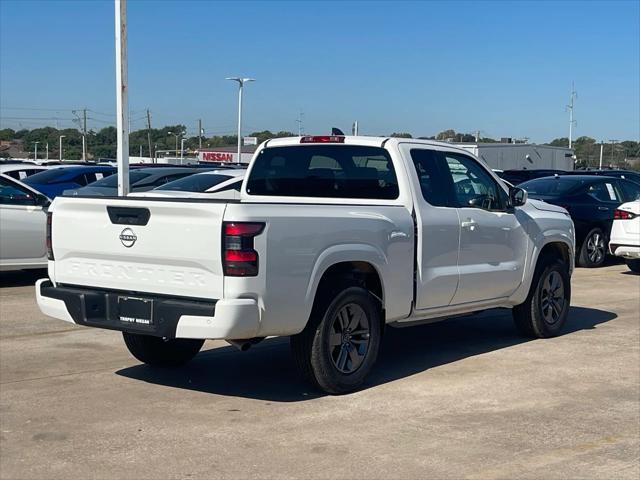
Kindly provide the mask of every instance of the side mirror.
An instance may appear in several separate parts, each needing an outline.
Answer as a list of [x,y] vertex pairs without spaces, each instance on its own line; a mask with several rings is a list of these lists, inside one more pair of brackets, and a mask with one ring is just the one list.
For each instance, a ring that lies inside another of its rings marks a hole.
[[528,198],[528,194],[524,189],[516,187],[511,187],[509,190],[509,198],[511,207],[517,207],[525,205]]
[[35,204],[44,208],[48,207],[51,203],[51,202],[47,196],[43,195],[38,195],[35,199]]

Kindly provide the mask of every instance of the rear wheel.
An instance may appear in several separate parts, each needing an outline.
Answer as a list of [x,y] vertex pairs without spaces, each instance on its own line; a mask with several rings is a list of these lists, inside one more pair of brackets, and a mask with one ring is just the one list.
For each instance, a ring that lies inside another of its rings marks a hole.
[[513,316],[516,326],[520,332],[529,337],[542,338],[552,337],[558,335],[566,322],[570,306],[571,288],[567,265],[563,262],[553,258],[541,258],[536,269],[528,297],[523,303],[513,308]]
[[306,327],[300,334],[291,337],[291,346],[296,365],[306,379],[319,389],[331,394],[338,394],[350,392],[358,388],[363,382],[376,360],[381,338],[381,314],[379,301],[365,289],[358,287],[349,287],[344,290],[317,302]]
[[166,340],[159,337],[123,332],[124,341],[131,354],[137,359],[142,362],[153,366],[166,367],[173,367],[183,365],[192,359],[200,350],[205,340],[187,339],[170,339]]
[[627,265],[630,270],[636,273],[640,273],[640,259],[626,259],[625,261]]
[[583,242],[578,257],[577,262],[580,267],[592,268],[601,266],[604,262],[606,254],[607,242],[604,232],[599,228],[594,228],[588,233]]

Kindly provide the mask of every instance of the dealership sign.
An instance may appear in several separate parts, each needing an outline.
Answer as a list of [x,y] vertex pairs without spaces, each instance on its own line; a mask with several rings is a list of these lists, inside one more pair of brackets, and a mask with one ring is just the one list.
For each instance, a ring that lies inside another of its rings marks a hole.
[[200,151],[200,161],[232,162],[234,161],[235,154],[228,152],[204,151]]

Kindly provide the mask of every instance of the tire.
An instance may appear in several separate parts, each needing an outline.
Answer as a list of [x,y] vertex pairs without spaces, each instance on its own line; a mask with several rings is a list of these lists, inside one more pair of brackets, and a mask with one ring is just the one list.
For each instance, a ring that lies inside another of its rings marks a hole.
[[547,338],[557,336],[561,331],[566,321],[570,307],[571,289],[568,267],[565,263],[554,258],[544,257],[539,259],[527,299],[521,304],[514,307],[512,311],[514,321],[517,328],[524,336],[535,338]]
[[183,365],[192,359],[200,350],[205,340],[187,339],[173,339],[165,340],[159,337],[123,332],[124,341],[130,353],[137,359],[142,362],[152,366],[163,367],[174,367]]
[[626,259],[625,262],[630,270],[636,273],[640,273],[640,259]]
[[301,333],[291,337],[290,342],[296,367],[309,382],[317,388],[329,394],[341,394],[351,392],[360,387],[376,361],[380,345],[382,332],[382,315],[379,301],[365,289],[358,287],[348,287],[336,293],[323,295],[315,304],[307,326]]
[[582,267],[591,268],[599,267],[604,263],[606,256],[606,250],[608,242],[603,230],[599,228],[593,228],[586,236],[581,246],[577,261],[578,266]]

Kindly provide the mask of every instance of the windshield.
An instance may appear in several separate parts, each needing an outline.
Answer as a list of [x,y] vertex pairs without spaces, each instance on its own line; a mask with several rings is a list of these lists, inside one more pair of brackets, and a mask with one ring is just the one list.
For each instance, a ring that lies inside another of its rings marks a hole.
[[546,177],[528,181],[518,185],[530,194],[549,195],[561,195],[570,191],[582,184],[583,180],[566,177]]
[[[106,187],[117,188],[118,184],[118,179],[116,174],[114,174],[96,181],[90,184],[90,186],[94,187]],[[129,180],[130,186],[145,178],[151,175],[150,173],[147,173],[135,171],[131,171],[129,175]]]
[[218,174],[195,174],[165,184],[155,189],[158,190],[169,190],[178,191],[203,192],[223,182],[235,178],[231,176]]

